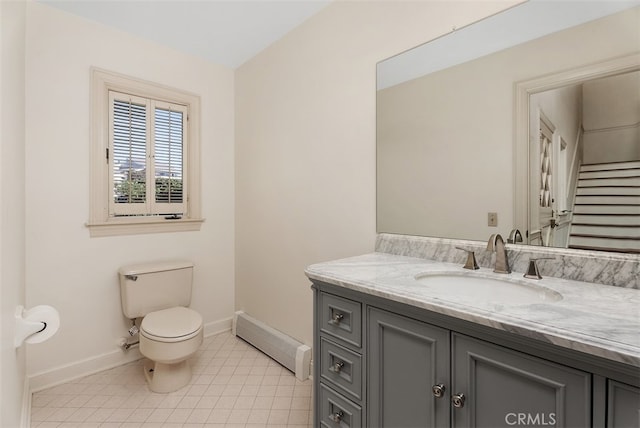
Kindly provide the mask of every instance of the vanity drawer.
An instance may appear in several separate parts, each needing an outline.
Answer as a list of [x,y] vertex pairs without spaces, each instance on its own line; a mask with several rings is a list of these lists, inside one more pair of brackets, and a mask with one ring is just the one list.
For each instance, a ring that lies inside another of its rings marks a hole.
[[354,345],[359,348],[361,347],[362,323],[362,311],[360,303],[333,295],[325,293],[320,293],[320,330],[324,333],[341,339],[350,344]]
[[361,416],[362,412],[360,407],[332,390],[321,383],[320,388],[321,399],[319,413],[319,418],[320,426],[332,428],[338,427],[343,428],[363,427]]
[[362,360],[360,355],[321,337],[321,377],[328,382],[333,384],[337,390],[347,394],[358,400],[362,400]]

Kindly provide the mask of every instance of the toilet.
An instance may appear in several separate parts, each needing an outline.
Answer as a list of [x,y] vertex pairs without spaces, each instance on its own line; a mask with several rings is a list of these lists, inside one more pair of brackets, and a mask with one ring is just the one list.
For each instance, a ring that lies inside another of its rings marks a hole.
[[125,316],[131,319],[142,318],[139,329],[139,347],[141,354],[145,357],[144,370],[149,389],[154,392],[163,393],[173,392],[187,385],[191,378],[191,370],[188,360],[198,349],[203,341],[203,320],[199,313],[190,308],[193,272],[193,263],[185,261],[169,261],[126,266],[119,269],[122,309]]

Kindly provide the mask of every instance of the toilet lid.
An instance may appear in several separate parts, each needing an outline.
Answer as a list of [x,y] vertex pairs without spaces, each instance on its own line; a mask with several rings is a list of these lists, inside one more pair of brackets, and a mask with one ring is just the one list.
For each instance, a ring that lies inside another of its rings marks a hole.
[[161,340],[174,339],[181,339],[185,340],[194,335],[202,328],[203,321],[201,315],[197,312],[191,309],[179,306],[179,307],[170,308],[149,313],[143,318],[140,329],[142,334],[151,339]]

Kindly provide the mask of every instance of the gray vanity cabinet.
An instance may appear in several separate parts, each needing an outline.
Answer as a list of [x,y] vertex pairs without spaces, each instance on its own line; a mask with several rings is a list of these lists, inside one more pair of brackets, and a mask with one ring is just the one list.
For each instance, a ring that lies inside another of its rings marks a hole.
[[[369,426],[376,427],[412,428],[417,427],[443,427],[449,425],[449,413],[450,405],[446,388],[449,383],[450,371],[449,344],[449,331],[438,327],[375,308],[368,307],[368,349],[367,353],[368,369],[368,416]],[[431,389],[434,387],[444,389],[440,398],[435,397]]]
[[369,427],[483,427],[498,428],[518,425],[586,427],[591,425],[591,377],[588,373],[553,363],[444,329],[433,325],[373,307],[368,307],[368,345],[367,354],[369,395],[367,404]]
[[494,428],[524,426],[591,427],[591,375],[588,373],[456,333],[452,333],[452,394],[464,394],[465,399],[460,408],[455,406],[452,415],[452,427],[489,427]]
[[364,368],[362,359],[363,339],[362,329],[363,325],[363,316],[362,303],[338,295],[321,292],[316,292],[314,300],[314,378],[319,380],[316,384],[315,394],[316,399],[315,403],[316,413],[314,426],[324,427],[357,428],[366,426],[362,407],[364,400],[365,387]]
[[640,427],[640,388],[611,380],[609,380],[607,385],[608,389],[607,416],[607,427],[614,428],[636,428]]
[[315,405],[315,426],[329,428],[384,427],[391,428],[414,427],[512,427],[517,426],[631,428],[640,428],[640,376],[636,368],[618,364],[483,326],[314,280],[314,351]]

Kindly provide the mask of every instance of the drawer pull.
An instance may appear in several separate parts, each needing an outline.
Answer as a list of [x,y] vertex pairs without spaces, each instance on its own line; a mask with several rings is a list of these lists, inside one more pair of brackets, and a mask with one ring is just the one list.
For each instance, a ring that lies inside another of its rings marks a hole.
[[339,411],[335,413],[334,413],[329,416],[329,419],[335,423],[340,423],[344,416],[344,412],[343,411]]
[[452,400],[453,406],[457,408],[461,408],[463,407],[465,402],[465,398],[464,394],[460,393],[459,393],[452,395]]
[[344,316],[344,314],[338,312],[333,315],[332,320],[329,321],[330,324],[337,325],[343,320]]
[[329,369],[331,371],[336,373],[340,373],[345,364],[343,361],[338,361],[332,365]]
[[435,384],[432,388],[433,395],[437,398],[439,398],[443,397],[446,387],[442,384],[437,384],[436,386]]

